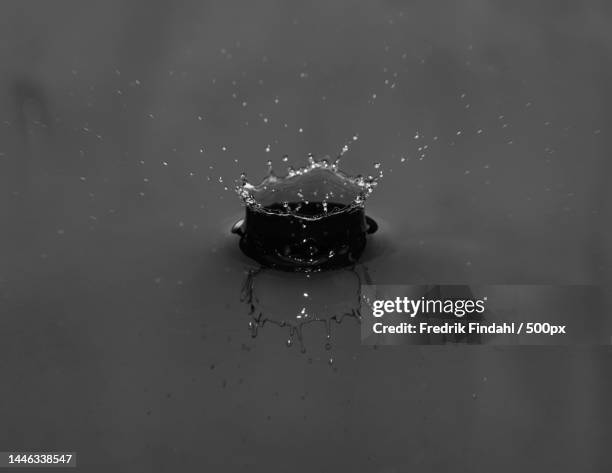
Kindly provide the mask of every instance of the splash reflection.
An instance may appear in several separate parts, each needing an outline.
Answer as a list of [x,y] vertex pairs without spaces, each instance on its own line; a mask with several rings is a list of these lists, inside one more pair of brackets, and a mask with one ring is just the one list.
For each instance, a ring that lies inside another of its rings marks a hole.
[[[361,285],[372,283],[366,267],[360,264],[349,268],[317,273],[283,273],[263,267],[248,270],[242,289],[241,300],[247,305],[250,319],[248,324],[251,336],[255,338],[261,329],[268,325],[273,325],[287,330],[286,346],[290,347],[297,345],[302,353],[306,353],[305,334],[306,328],[316,324],[325,328],[325,337],[322,344],[328,352],[333,348],[332,327],[340,324],[349,319],[359,324],[361,320],[360,304],[361,300]],[[333,365],[333,358],[329,357],[329,362]]]

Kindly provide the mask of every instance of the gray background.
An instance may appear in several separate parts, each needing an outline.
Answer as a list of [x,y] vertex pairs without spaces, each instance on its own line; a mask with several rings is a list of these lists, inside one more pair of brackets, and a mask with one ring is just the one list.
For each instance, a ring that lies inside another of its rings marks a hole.
[[[611,471],[610,351],[606,348],[360,347],[358,325],[346,322],[333,328],[333,348],[325,350],[325,331],[312,328],[306,355],[285,346],[286,330],[266,325],[255,340],[249,337],[247,309],[238,297],[248,267],[228,229],[243,211],[231,188],[240,171],[262,178],[268,158],[280,167],[283,153],[300,165],[306,153],[334,154],[357,134],[342,167],[352,172],[369,173],[380,160],[386,177],[367,207],[380,226],[362,261],[376,284],[437,283],[601,284],[610,288],[612,245],[609,136],[612,74],[611,11],[607,1],[281,2],[132,1],[126,2],[3,1],[0,5],[0,443],[2,450],[74,450],[82,471],[375,471],[516,471]],[[331,306],[351,291],[319,291]],[[267,288],[281,295],[285,277]]]

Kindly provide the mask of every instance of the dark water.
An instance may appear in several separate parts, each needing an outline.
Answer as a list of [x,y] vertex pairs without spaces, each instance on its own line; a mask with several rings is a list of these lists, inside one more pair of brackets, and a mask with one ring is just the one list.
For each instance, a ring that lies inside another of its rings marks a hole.
[[324,201],[320,202],[301,201],[303,202],[287,202],[260,207],[247,207],[246,217],[232,226],[232,232],[240,236],[240,248],[248,256],[263,266],[289,271],[321,271],[355,265],[361,256],[366,245],[366,234],[375,232],[377,228],[375,221],[366,217],[363,208],[356,204],[347,205]]
[[347,205],[333,202],[321,202],[310,202],[287,202],[286,205],[282,203],[278,203],[266,206],[266,210],[279,213],[287,212],[296,213],[300,216],[309,217],[315,217],[324,215],[327,213],[334,213],[341,212],[348,207]]
[[[356,319],[311,323],[303,331],[305,354],[286,325],[266,324],[251,338],[252,312],[241,296],[245,280],[258,267],[241,253],[229,227],[244,214],[232,184],[242,171],[260,176],[265,162],[303,164],[307,153],[335,155],[346,141],[352,145],[342,162],[349,172],[368,174],[379,160],[386,176],[366,207],[381,227],[369,242],[358,272],[379,284],[428,283],[599,283],[610,287],[612,248],[610,173],[610,8],[606,2],[390,2],[305,4],[297,2],[4,2],[0,8],[0,208],[0,450],[75,450],[83,471],[472,471],[609,471],[611,467],[610,351],[605,348],[500,348],[451,345],[436,347],[361,347]],[[294,320],[303,308],[328,314],[352,313],[357,278],[341,272],[312,283],[264,273],[256,290],[271,320]]]

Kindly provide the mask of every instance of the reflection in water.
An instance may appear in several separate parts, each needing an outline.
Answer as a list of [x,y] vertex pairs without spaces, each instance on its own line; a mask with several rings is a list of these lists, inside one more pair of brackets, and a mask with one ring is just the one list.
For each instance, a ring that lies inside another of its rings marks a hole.
[[[304,329],[312,324],[323,325],[325,329],[325,349],[330,352],[333,346],[332,333],[332,324],[342,324],[346,318],[360,323],[361,317],[360,306],[362,285],[371,283],[367,268],[361,264],[348,268],[332,271],[313,273],[285,273],[262,267],[248,271],[242,289],[242,301],[248,305],[250,318],[249,326],[251,337],[256,337],[260,329],[269,324],[287,329],[288,336],[286,343],[288,347],[298,344],[302,353],[307,352],[304,340]],[[328,362],[333,365],[334,359],[330,356]]]
[[[301,353],[306,353],[307,349],[304,336],[305,328],[313,324],[325,327],[325,340],[323,346],[327,352],[331,352],[333,346],[332,329],[334,324],[339,325],[348,318],[361,325],[362,319],[361,306],[362,300],[367,304],[367,292],[362,291],[362,285],[373,285],[366,267],[362,264],[340,270],[314,273],[285,273],[261,266],[247,271],[241,292],[241,301],[247,305],[250,318],[248,326],[252,337],[257,337],[259,330],[267,325],[273,325],[287,330],[286,346],[291,347],[298,344]],[[431,299],[471,299],[475,296],[468,285],[433,285],[422,287],[423,293],[419,295]],[[483,344],[483,337],[479,334],[432,334],[423,336],[417,343],[421,345],[466,344]],[[420,316],[429,317],[429,324],[441,324],[451,322],[466,324],[475,320],[482,322],[491,312],[487,311],[483,314],[472,314],[460,319],[444,313],[433,313]],[[333,365],[333,355],[327,360]]]

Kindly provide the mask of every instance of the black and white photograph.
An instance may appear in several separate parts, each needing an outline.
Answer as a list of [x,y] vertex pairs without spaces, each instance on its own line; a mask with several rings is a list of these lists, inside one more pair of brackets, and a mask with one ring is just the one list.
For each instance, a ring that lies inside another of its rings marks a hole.
[[0,5],[0,472],[55,470],[89,473],[414,473],[612,473],[612,3],[605,0],[257,0],[1,0]]

